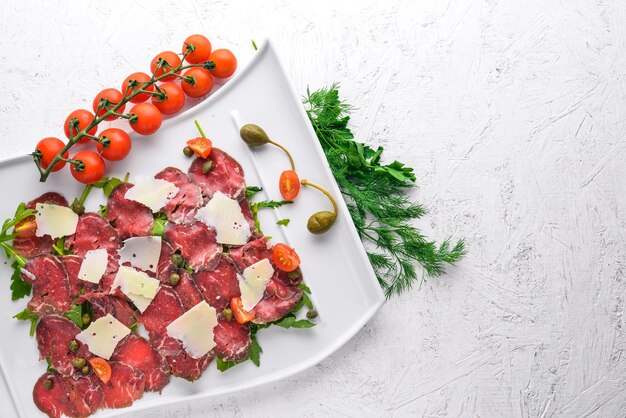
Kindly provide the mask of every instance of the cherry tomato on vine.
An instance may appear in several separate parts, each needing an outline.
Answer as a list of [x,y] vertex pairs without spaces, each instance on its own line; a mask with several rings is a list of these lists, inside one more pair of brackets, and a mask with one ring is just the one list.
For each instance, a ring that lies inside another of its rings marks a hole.
[[94,357],[88,360],[94,372],[100,379],[105,385],[110,381],[112,374],[112,369],[110,365],[106,360],[99,357]]
[[183,73],[184,78],[181,81],[181,86],[187,96],[196,98],[204,96],[210,92],[213,86],[213,78],[210,72],[203,68],[195,67],[188,70]]
[[281,270],[288,272],[294,271],[300,264],[300,259],[296,252],[290,247],[282,243],[277,243],[273,248],[273,260],[275,265]]
[[129,121],[131,128],[136,132],[142,135],[149,135],[155,133],[160,128],[162,121],[162,115],[156,106],[150,103],[139,103],[130,110],[131,118]]
[[76,165],[72,164],[70,167],[72,176],[78,181],[84,184],[92,184],[98,181],[103,177],[105,170],[105,163],[102,157],[98,153],[91,151],[80,151],[73,156],[73,160],[78,160],[82,162],[82,171],[79,171]]
[[[47,137],[39,141],[35,149],[41,153],[40,164],[43,169],[46,169],[59,152],[65,147],[65,143],[59,139],[54,137]],[[51,170],[53,172],[60,170],[66,165],[66,161],[58,161]],[[67,151],[63,154],[63,158],[68,158],[68,153]]]
[[[118,90],[113,88],[108,88],[103,90],[94,98],[92,106],[95,113],[99,117],[105,114],[108,110],[116,105],[122,101],[123,97],[122,93]],[[118,116],[112,115],[104,119],[110,121],[114,120],[118,118]],[[103,107],[99,107],[100,103],[104,100],[108,100],[108,104]],[[116,110],[119,113],[123,113],[125,106],[125,104]]]
[[191,45],[193,47],[193,51],[188,54],[185,59],[188,62],[192,64],[196,64],[204,62],[208,60],[212,50],[212,46],[209,40],[204,36],[199,34],[195,34],[190,36],[185,39],[182,49],[183,55]]
[[[142,72],[135,72],[127,77],[123,82],[121,87],[121,91],[125,96],[129,96],[137,90],[141,86],[137,85],[132,88],[129,87],[129,83],[134,80],[136,82],[140,84],[150,81],[150,76]],[[140,103],[145,101],[150,98],[150,93],[141,93],[129,100],[133,103]],[[151,84],[143,90],[153,92],[154,90],[154,84]]]
[[292,170],[286,170],[281,173],[279,180],[279,189],[282,196],[285,200],[293,200],[299,194],[300,188],[300,181],[298,176],[296,172]]
[[185,95],[183,89],[178,84],[170,83],[165,83],[158,86],[158,89],[163,91],[166,96],[166,98],[162,100],[156,96],[152,96],[152,102],[159,110],[162,114],[174,114],[181,110],[185,103]]
[[240,297],[235,297],[230,300],[230,307],[233,314],[237,322],[241,324],[244,324],[251,321],[255,316],[256,312],[253,310],[249,312],[244,310],[242,301]]
[[[165,73],[169,72],[178,67],[181,63],[181,59],[175,52],[171,51],[164,51],[155,56],[152,60],[150,66],[151,71],[155,77],[159,77]],[[160,79],[160,81],[171,81],[177,78],[175,75],[171,75],[164,78]],[[157,67],[161,59],[162,64],[158,69]],[[179,74],[180,70],[175,73]]]
[[197,137],[186,142],[189,147],[196,155],[204,159],[208,157],[212,150],[212,142],[209,138]]
[[214,77],[221,78],[226,78],[231,76],[235,71],[237,67],[237,61],[235,56],[230,50],[226,49],[217,49],[212,52],[209,57],[209,60],[215,62],[215,69],[210,71]]
[[[70,139],[78,133],[84,129],[92,122],[94,118],[94,114],[84,109],[78,109],[69,114],[65,121],[64,126],[64,131],[67,138]],[[82,137],[77,143],[86,143],[92,140],[88,137]],[[95,126],[87,132],[90,135],[95,135],[97,131],[97,126]],[[70,122],[75,119],[78,122],[76,126],[72,127],[71,133],[70,130]]]
[[124,159],[129,153],[131,149],[131,140],[129,134],[122,130],[117,128],[110,128],[101,132],[99,136],[102,138],[107,138],[110,142],[106,149],[101,143],[97,143],[98,150],[101,156],[106,159],[112,161],[118,161]]

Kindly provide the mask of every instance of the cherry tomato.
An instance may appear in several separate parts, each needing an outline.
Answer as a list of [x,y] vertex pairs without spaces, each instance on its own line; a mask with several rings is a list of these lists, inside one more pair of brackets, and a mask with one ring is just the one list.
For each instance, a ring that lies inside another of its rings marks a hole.
[[97,143],[98,150],[101,156],[106,159],[112,161],[118,161],[124,159],[129,153],[131,149],[131,140],[129,134],[122,130],[117,128],[110,128],[101,132],[99,136],[102,138],[108,138],[110,142],[106,149],[101,143]]
[[[131,89],[128,84],[133,80],[141,84],[150,81],[150,76],[142,72],[137,72],[128,76],[123,82],[121,87],[121,91],[125,96],[129,96],[136,90],[141,86],[137,85]],[[129,100],[133,103],[140,103],[145,101],[150,98],[150,93],[141,93]],[[152,84],[145,88],[145,91],[154,91],[154,85]]]
[[[108,88],[103,90],[94,98],[93,102],[92,107],[94,111],[98,117],[102,116],[110,109],[122,101],[123,97],[122,93],[118,90],[113,88]],[[110,121],[117,119],[119,116],[111,115],[104,119]],[[123,113],[125,106],[125,104],[116,110],[119,113]],[[106,106],[99,107],[100,103],[105,100],[108,101]]]
[[155,133],[160,127],[162,123],[162,115],[157,107],[150,103],[139,103],[132,108],[129,113],[134,116],[129,122],[132,129],[136,132],[142,135],[149,135]]
[[185,95],[182,88],[178,84],[170,83],[165,83],[158,86],[159,89],[165,92],[166,98],[162,100],[155,96],[152,97],[152,102],[159,110],[162,114],[174,114],[181,110],[185,103]]
[[196,98],[204,96],[209,93],[213,86],[213,78],[210,72],[204,68],[194,67],[183,73],[184,79],[182,79],[181,84],[184,91],[188,96]]
[[293,200],[299,194],[300,188],[300,181],[298,176],[296,172],[292,170],[287,170],[282,172],[279,181],[279,186],[280,192],[282,196],[285,200]]
[[[78,109],[69,114],[65,121],[64,126],[64,131],[67,138],[70,139],[88,126],[92,122],[94,118],[94,114],[87,110],[83,109]],[[92,140],[88,137],[82,137],[77,143],[86,143]],[[97,131],[97,126],[95,126],[87,132],[90,135],[94,135]],[[72,128],[70,133],[70,122],[75,119],[78,121],[78,124]]]
[[73,159],[82,161],[84,167],[82,171],[79,171],[74,163],[70,167],[72,176],[78,181],[84,184],[93,184],[103,177],[105,170],[105,163],[101,156],[97,153],[92,151],[80,151],[73,156]]
[[104,384],[108,383],[112,375],[112,369],[109,363],[105,360],[99,357],[92,357],[89,361],[94,372],[100,379]]
[[210,55],[209,60],[215,62],[215,69],[210,71],[214,77],[221,78],[226,78],[231,76],[235,71],[237,67],[237,61],[235,56],[230,50],[226,49],[218,49],[213,51]]
[[[151,71],[155,77],[159,77],[164,74],[171,71],[176,68],[181,64],[181,59],[175,52],[171,51],[164,51],[155,56],[152,60],[150,66]],[[160,81],[171,81],[177,78],[175,75],[171,75],[164,78],[161,78]],[[157,64],[158,66],[160,60],[165,62],[157,70]],[[177,71],[176,74],[180,74],[180,71]]]
[[240,297],[235,297],[230,300],[230,306],[233,314],[237,322],[241,324],[244,324],[251,321],[255,316],[255,311],[253,310],[249,312],[243,309],[242,301]]
[[[41,164],[42,169],[46,169],[59,152],[63,149],[65,145],[60,139],[53,137],[48,137],[39,141],[35,149],[41,153],[40,165]],[[58,161],[55,166],[50,170],[54,172],[62,169],[66,165],[66,161]],[[63,154],[63,158],[68,158],[68,153],[67,151]]]
[[300,264],[300,259],[296,252],[290,247],[282,243],[277,243],[273,248],[273,260],[275,265],[281,270],[288,272],[294,271]]
[[193,150],[196,155],[204,159],[208,157],[212,150],[212,143],[210,139],[201,137],[198,137],[187,141],[187,145]]
[[15,225],[13,233],[14,232],[17,237],[24,238],[31,238],[35,237],[36,233],[37,227],[35,216],[29,216]]
[[209,40],[204,36],[199,34],[195,34],[190,36],[185,39],[182,49],[183,54],[186,52],[188,47],[193,46],[193,51],[188,54],[185,59],[188,63],[195,64],[204,62],[208,60],[212,50],[212,46]]

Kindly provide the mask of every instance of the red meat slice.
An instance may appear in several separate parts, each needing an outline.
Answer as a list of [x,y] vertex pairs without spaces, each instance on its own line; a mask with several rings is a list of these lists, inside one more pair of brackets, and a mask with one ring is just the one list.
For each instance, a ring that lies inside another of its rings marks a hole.
[[265,258],[272,260],[272,252],[271,248],[268,248],[268,240],[264,237],[262,237],[249,242],[243,246],[238,248],[232,248],[228,254],[242,272],[247,267]]
[[198,359],[193,358],[186,353],[181,342],[169,336],[165,330],[150,337],[154,346],[164,357],[168,364],[171,371],[174,375],[185,379],[191,381],[197,380],[208,366],[214,357],[213,350]]
[[138,313],[127,301],[112,295],[102,294],[94,294],[87,297],[87,299],[91,304],[94,315],[93,321],[110,314],[126,326],[130,328],[138,322]]
[[92,414],[98,409],[103,406],[104,398],[104,394],[101,381],[94,373],[88,376],[82,376],[78,375],[74,377],[61,378],[67,389],[69,401],[74,412],[73,416],[82,417],[86,417]]
[[185,311],[182,303],[177,293],[170,287],[162,285],[155,297],[146,310],[141,315],[141,321],[148,332],[151,338],[156,334],[164,331],[166,326],[183,314]]
[[196,270],[213,270],[218,264],[221,257],[222,246],[216,242],[216,234],[214,230],[208,227],[202,222],[196,221],[189,224],[180,224],[168,223],[165,228],[164,237],[172,246],[175,250],[179,250],[181,254],[186,261],[188,266]]
[[292,296],[285,299],[275,296],[265,297],[255,306],[255,318],[251,321],[257,324],[263,324],[281,319],[295,307],[302,297],[302,290],[296,287],[293,292]]
[[[68,387],[61,376],[53,373],[46,373],[37,380],[33,389],[33,399],[36,406],[44,413],[50,417],[59,418],[63,416],[71,417],[75,415],[73,406],[69,398]],[[46,383],[50,389],[46,388]]]
[[145,389],[145,378],[144,373],[132,366],[119,361],[110,361],[112,372],[110,381],[102,386],[104,393],[104,401],[103,406],[106,408],[121,408],[129,406],[136,400],[142,397]]
[[239,361],[248,357],[251,345],[250,329],[247,324],[240,324],[234,320],[228,321],[221,314],[218,320],[218,324],[214,329],[214,340],[216,344],[215,351],[215,355],[226,361]]
[[174,266],[171,260],[171,257],[174,251],[171,245],[167,242],[163,240],[162,243],[160,256],[159,261],[157,267],[157,277],[162,283],[169,284],[170,282],[170,275],[174,270]]
[[26,272],[22,273],[22,278],[33,285],[32,291],[33,297],[28,303],[28,307],[31,311],[36,313],[41,317],[55,313],[63,313],[70,309],[72,302],[69,280],[67,274],[63,265],[58,258],[51,255],[41,255],[27,261],[25,268]]
[[118,361],[133,366],[145,374],[145,390],[159,392],[168,384],[170,379],[169,370],[166,362],[156,350],[152,347],[148,341],[136,334],[129,334],[117,346],[111,358],[111,361]]
[[203,297],[198,289],[192,279],[184,269],[179,272],[180,276],[180,282],[174,288],[180,299],[186,311],[192,308],[202,301]]
[[120,239],[117,232],[106,220],[96,213],[85,213],[79,217],[76,233],[68,238],[65,243],[65,247],[69,249],[71,247],[75,254],[83,257],[89,251],[103,248],[109,253],[109,257],[116,255],[120,245]]
[[[35,236],[27,238],[22,238],[18,237],[14,238],[12,244],[19,254],[27,258],[32,258],[39,255],[51,253],[53,250],[52,246],[53,242],[50,236],[46,235],[42,237]],[[27,203],[26,206],[29,209],[34,209],[37,203],[50,203],[68,207],[68,201],[60,194],[52,192],[48,192],[33,200]]]
[[122,240],[135,236],[146,236],[151,235],[151,230],[153,226],[154,220],[151,209],[144,205],[135,201],[126,199],[124,196],[129,189],[134,186],[132,183],[122,183],[114,189],[108,199],[107,208],[107,218],[111,224],[115,226]]
[[[188,172],[190,177],[200,188],[205,199],[211,198],[215,193],[219,191],[231,198],[239,200],[245,198],[245,186],[244,173],[243,169],[237,161],[225,152],[217,148],[213,148],[210,155],[207,159],[197,158],[192,162]],[[213,168],[206,174],[202,174],[202,168],[206,161],[213,161]]]
[[198,186],[192,182],[188,175],[177,168],[172,167],[168,167],[155,175],[155,178],[165,180],[175,185],[179,190],[176,196],[168,202],[160,211],[167,215],[169,221],[175,223],[179,223],[193,220],[198,208],[202,205],[203,201],[201,192]]
[[60,258],[67,273],[70,287],[70,292],[72,297],[79,297],[76,303],[81,303],[86,295],[99,291],[99,285],[97,284],[82,280],[78,278],[83,258],[76,255],[65,255]]
[[52,366],[62,375],[70,375],[74,370],[72,363],[73,358],[87,354],[87,347],[78,341],[79,349],[77,353],[72,353],[69,349],[69,344],[71,340],[75,340],[77,334],[81,332],[80,328],[67,318],[55,315],[50,315],[41,319],[37,325],[36,330],[36,339],[40,355],[40,360],[49,358]]
[[201,292],[205,300],[219,312],[228,306],[230,299],[240,295],[239,284],[236,271],[234,266],[227,258],[223,258],[215,270],[209,271],[200,271],[195,274],[195,281],[198,288]]
[[240,207],[243,215],[249,225],[252,232],[252,237],[255,239],[262,237],[263,235],[258,232],[255,225],[254,220],[254,216],[251,210],[250,206],[250,202],[245,198],[240,202]]

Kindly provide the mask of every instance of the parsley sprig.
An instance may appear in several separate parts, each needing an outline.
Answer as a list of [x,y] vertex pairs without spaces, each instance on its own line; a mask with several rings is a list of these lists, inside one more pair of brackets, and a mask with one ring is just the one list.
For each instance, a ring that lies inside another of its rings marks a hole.
[[352,106],[340,100],[336,83],[329,88],[323,88],[312,93],[308,90],[303,102],[308,116],[339,186],[346,199],[349,211],[361,240],[374,244],[377,250],[367,252],[370,262],[374,268],[379,282],[387,297],[410,289],[413,284],[424,277],[419,278],[414,262],[421,264],[427,276],[438,276],[444,273],[446,264],[453,264],[462,259],[466,252],[463,239],[453,244],[448,239],[439,244],[429,240],[411,222],[427,213],[423,206],[409,200],[407,193],[414,185],[416,177],[411,168],[398,161],[385,165],[381,164],[383,147],[375,149],[354,140],[354,136],[348,126]]

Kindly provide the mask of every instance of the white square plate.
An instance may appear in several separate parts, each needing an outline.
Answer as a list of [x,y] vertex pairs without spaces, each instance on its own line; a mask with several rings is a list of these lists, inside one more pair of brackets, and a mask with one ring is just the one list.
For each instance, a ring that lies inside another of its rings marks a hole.
[[[109,174],[121,177],[129,171],[132,179],[139,175],[151,176],[167,166],[174,166],[186,171],[191,161],[181,151],[187,139],[199,136],[193,121],[198,119],[207,135],[216,146],[231,154],[244,167],[247,185],[261,185],[265,190],[254,199],[281,199],[277,186],[279,174],[289,166],[284,153],[275,147],[267,146],[252,150],[239,139],[238,124],[255,123],[263,127],[270,136],[291,150],[300,176],[327,187],[338,200],[340,213],[337,222],[329,232],[320,236],[309,234],[305,222],[314,211],[331,209],[328,200],[316,190],[304,188],[293,205],[259,211],[263,232],[296,248],[301,258],[305,283],[311,288],[313,301],[319,314],[318,325],[310,329],[285,329],[274,327],[259,332],[259,341],[264,350],[259,369],[248,361],[221,374],[212,363],[199,381],[192,383],[175,377],[160,394],[148,393],[130,408],[100,411],[97,416],[113,416],[176,402],[238,391],[292,375],[316,364],[334,352],[358,332],[383,304],[384,297],[322,151],[298,97],[294,91],[271,43],[266,42],[248,66],[208,99],[179,115],[164,122],[158,133],[148,137],[133,136],[133,151],[126,161],[111,165]],[[39,361],[35,338],[28,336],[29,324],[11,318],[25,307],[26,299],[10,302],[9,279],[11,272],[7,265],[0,265],[0,276],[4,278],[0,293],[0,334],[2,338],[0,345],[0,404],[3,408],[2,415],[11,414],[8,408],[15,408],[12,414],[30,417],[42,415],[32,401],[32,386],[45,369],[45,361]],[[71,177],[67,169],[51,175],[46,183],[40,183],[30,157],[21,157],[0,163],[0,182],[2,193],[0,219],[11,217],[18,203],[30,200],[47,191],[58,191],[70,201],[83,189]],[[96,189],[87,201],[87,210],[95,211],[104,200]],[[287,227],[279,227],[274,223],[283,217],[292,220]]]

